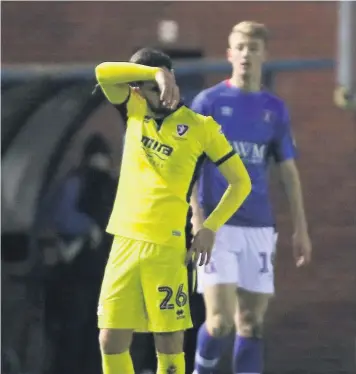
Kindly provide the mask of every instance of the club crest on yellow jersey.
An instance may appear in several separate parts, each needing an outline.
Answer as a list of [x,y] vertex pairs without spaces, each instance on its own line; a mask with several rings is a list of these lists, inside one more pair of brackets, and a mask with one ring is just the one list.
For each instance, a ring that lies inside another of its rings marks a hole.
[[182,136],[187,133],[188,129],[189,129],[188,125],[182,124],[178,124],[177,127],[177,134],[180,136]]

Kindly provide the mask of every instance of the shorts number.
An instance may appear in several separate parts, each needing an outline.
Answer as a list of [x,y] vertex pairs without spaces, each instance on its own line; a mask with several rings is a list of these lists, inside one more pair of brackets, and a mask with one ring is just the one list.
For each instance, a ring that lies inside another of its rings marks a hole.
[[169,287],[162,286],[164,287],[159,287],[158,290],[159,292],[163,292],[167,294],[166,295],[162,301],[160,305],[160,308],[161,310],[174,309],[174,304],[168,302],[171,300],[173,294],[173,290]]
[[275,254],[273,251],[270,255],[270,258],[268,258],[268,254],[265,252],[259,252],[260,258],[261,256],[262,264],[260,269],[260,273],[267,273],[270,271],[269,266],[268,259],[270,263],[272,266],[274,263],[274,258]]
[[[174,304],[169,302],[173,296],[173,292],[172,288],[166,286],[158,287],[158,291],[166,294],[164,298],[160,304],[160,308],[161,310],[165,310],[174,309]],[[175,301],[178,307],[182,307],[187,303],[188,297],[186,293],[183,290],[184,285],[180,284],[178,288],[178,290],[176,294]]]
[[187,302],[187,298],[188,300],[187,294],[183,292],[183,288],[184,286],[185,285],[181,284],[180,285],[177,292],[176,297],[176,303],[178,307],[183,307]]

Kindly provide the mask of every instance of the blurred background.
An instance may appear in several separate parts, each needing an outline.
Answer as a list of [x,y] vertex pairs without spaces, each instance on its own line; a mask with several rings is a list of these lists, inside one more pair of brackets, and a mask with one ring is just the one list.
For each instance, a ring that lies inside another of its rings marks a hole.
[[[2,321],[2,374],[101,373],[96,324],[96,301],[111,239],[104,232],[119,176],[124,127],[116,111],[107,104],[99,94],[94,93],[94,65],[104,61],[127,60],[138,47],[150,46],[162,49],[173,57],[181,90],[188,102],[200,90],[229,77],[230,69],[225,60],[227,37],[232,26],[243,19],[266,23],[273,35],[269,47],[270,61],[265,65],[264,84],[286,100],[291,112],[293,129],[300,154],[299,164],[314,250],[313,264],[308,269],[296,270],[293,263],[290,244],[291,228],[286,200],[275,192],[278,181],[272,177],[272,189],[280,235],[277,259],[276,293],[267,318],[266,374],[356,374],[356,114],[337,88],[341,87],[353,92],[356,87],[356,3],[324,2],[184,2],[32,2],[2,2],[1,161]],[[154,353],[150,336],[135,338],[133,353],[137,373],[154,368]],[[201,300],[195,295],[194,316],[197,327],[204,317]],[[192,360],[195,330],[187,338],[187,360]],[[224,362],[221,373],[230,373]]]

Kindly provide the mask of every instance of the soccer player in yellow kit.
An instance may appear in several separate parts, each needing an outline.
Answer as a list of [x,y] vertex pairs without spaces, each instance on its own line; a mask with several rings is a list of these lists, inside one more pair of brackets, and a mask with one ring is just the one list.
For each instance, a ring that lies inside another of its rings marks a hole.
[[[157,374],[185,374],[185,365],[183,347],[184,331],[192,326],[189,306],[187,264],[193,256],[202,265],[208,262],[217,229],[223,225],[245,200],[251,189],[250,178],[240,159],[222,133],[220,127],[212,118],[199,115],[180,103],[179,90],[175,82],[170,58],[162,52],[150,49],[141,49],[128,62],[105,62],[96,67],[96,78],[105,96],[121,113],[127,124],[127,128],[120,177],[116,199],[107,230],[114,238],[102,285],[98,309],[99,336],[104,374],[133,374],[134,370],[129,352],[133,331],[150,331],[154,333],[158,362]],[[189,233],[191,216],[189,206],[192,189],[198,175],[198,169],[206,156],[213,161],[230,184],[217,207],[205,221],[201,230],[192,238]]]

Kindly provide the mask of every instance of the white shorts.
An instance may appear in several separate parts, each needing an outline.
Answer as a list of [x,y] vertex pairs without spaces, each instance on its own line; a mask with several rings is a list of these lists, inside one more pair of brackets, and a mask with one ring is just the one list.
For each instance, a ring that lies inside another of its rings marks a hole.
[[254,228],[248,227],[238,227],[225,225],[217,232],[215,245],[213,249],[211,260],[209,264],[204,266],[198,266],[198,292],[203,293],[204,287],[219,284],[233,284],[248,291],[269,294],[274,294],[274,257],[276,249],[276,244],[278,235],[273,227]]

